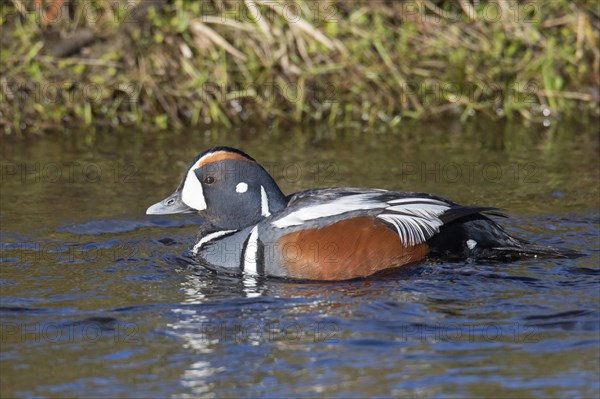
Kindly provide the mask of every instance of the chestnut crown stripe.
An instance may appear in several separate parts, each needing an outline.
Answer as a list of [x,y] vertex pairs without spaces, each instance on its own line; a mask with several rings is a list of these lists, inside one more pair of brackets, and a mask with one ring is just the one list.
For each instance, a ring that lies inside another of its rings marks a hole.
[[253,160],[241,154],[235,152],[225,151],[217,151],[205,155],[200,158],[196,163],[192,169],[198,169],[207,164],[218,162],[225,160],[236,160],[243,161],[254,162]]

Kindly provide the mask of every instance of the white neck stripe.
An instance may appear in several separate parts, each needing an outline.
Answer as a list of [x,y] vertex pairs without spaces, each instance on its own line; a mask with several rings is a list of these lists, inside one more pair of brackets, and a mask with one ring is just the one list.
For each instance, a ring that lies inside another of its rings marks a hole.
[[267,217],[271,215],[269,208],[268,199],[266,192],[263,186],[261,186],[261,212],[262,216]]
[[209,234],[201,238],[199,242],[193,247],[192,251],[195,256],[203,245],[208,242],[216,238],[232,233],[238,231],[236,230],[225,230],[223,231],[219,231],[212,233]]

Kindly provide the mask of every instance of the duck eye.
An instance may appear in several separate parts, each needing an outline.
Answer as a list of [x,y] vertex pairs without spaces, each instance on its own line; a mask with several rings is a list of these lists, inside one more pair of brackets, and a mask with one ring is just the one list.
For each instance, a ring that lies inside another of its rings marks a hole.
[[214,177],[210,176],[208,176],[204,178],[204,183],[209,184],[209,185],[213,183],[214,183],[215,180]]

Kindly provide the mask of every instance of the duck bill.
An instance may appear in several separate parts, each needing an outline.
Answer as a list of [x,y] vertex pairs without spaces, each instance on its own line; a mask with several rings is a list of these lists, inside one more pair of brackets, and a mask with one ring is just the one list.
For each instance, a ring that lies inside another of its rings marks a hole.
[[164,215],[168,214],[189,213],[193,213],[194,209],[191,208],[185,204],[182,200],[181,190],[178,190],[168,197],[161,201],[149,207],[146,212],[147,215]]

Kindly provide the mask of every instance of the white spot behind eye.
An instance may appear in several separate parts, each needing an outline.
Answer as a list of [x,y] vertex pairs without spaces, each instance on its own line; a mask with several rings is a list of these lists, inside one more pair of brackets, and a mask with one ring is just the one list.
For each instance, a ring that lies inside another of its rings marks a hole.
[[478,243],[474,240],[470,239],[466,241],[466,243],[469,249],[473,249],[477,244]]
[[236,192],[240,193],[244,193],[246,192],[248,188],[248,184],[244,182],[241,182],[237,184],[236,188]]

